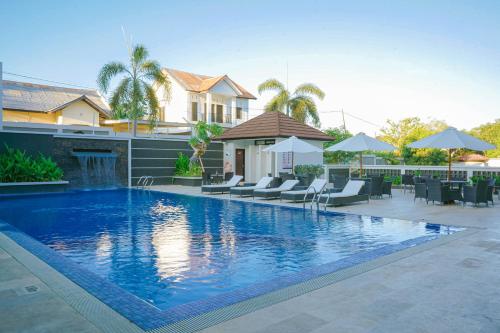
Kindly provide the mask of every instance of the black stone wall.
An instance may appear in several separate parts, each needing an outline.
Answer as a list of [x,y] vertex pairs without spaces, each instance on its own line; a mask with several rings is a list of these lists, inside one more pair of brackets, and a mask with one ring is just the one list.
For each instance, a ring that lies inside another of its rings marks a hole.
[[29,154],[35,156],[39,153],[49,156],[60,166],[64,173],[63,179],[70,182],[69,186],[73,188],[83,187],[83,183],[81,175],[81,169],[77,159],[72,155],[73,149],[102,150],[110,150],[117,153],[116,169],[115,169],[117,180],[119,186],[128,186],[128,140],[99,139],[85,138],[56,137],[50,134],[12,133],[4,132],[0,132],[0,152],[5,151],[5,144],[13,148],[17,148],[25,151]]
[[[80,138],[55,136],[50,134],[14,133],[0,132],[0,153],[5,149],[5,144],[23,150],[32,155],[40,153],[51,157],[64,170],[64,180],[68,180],[72,188],[84,187],[79,162],[72,154],[73,150],[110,150],[118,155],[116,165],[116,175],[120,186],[128,186],[128,148],[129,140],[110,139],[106,138],[97,139],[85,137]],[[133,187],[141,176],[154,176],[154,184],[171,184],[175,169],[175,162],[180,151],[190,157],[193,151],[186,140],[162,139],[131,139],[131,182]],[[209,147],[203,159],[206,170],[210,173],[223,172],[223,144],[219,142],[213,142]]]
[[[154,176],[154,184],[171,184],[175,169],[175,162],[180,151],[190,157],[193,151],[186,140],[156,139],[132,139],[131,145],[132,165],[132,176],[131,180],[133,187],[141,176]],[[218,172],[222,174],[223,168],[223,143],[216,142],[209,145],[207,153],[204,156],[203,161],[207,172],[212,173]]]

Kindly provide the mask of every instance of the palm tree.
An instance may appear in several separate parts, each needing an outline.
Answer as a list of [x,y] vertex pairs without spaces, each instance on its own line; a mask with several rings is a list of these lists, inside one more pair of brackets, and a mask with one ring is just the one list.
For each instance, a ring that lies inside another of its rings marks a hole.
[[188,142],[194,151],[191,158],[191,162],[199,161],[201,167],[203,172],[206,172],[201,158],[206,152],[211,141],[215,137],[220,136],[223,132],[223,128],[219,125],[215,123],[209,124],[202,121],[198,121],[194,127],[193,135]]
[[320,121],[316,105],[313,97],[316,97],[321,100],[324,98],[325,94],[320,88],[313,84],[307,83],[299,85],[292,94],[285,88],[285,85],[276,79],[270,79],[258,85],[258,92],[261,94],[266,91],[275,91],[278,93],[265,105],[265,112],[286,112],[287,115],[291,115],[294,119],[300,122],[305,123],[311,120],[314,126],[319,127],[320,125]]
[[164,74],[159,63],[156,61],[147,59],[149,55],[146,48],[142,45],[136,45],[131,48],[129,56],[130,57],[128,66],[120,62],[112,62],[108,63],[102,67],[98,75],[97,82],[100,89],[106,94],[109,90],[112,79],[120,75],[123,75],[119,83],[111,94],[110,103],[114,117],[120,119],[127,118],[133,120],[133,135],[136,136],[137,132],[137,120],[143,119],[147,116],[150,122],[152,128],[157,122],[160,110],[158,100],[156,96],[156,90],[162,86],[165,91],[165,97],[170,100],[171,90],[170,82],[166,74]]

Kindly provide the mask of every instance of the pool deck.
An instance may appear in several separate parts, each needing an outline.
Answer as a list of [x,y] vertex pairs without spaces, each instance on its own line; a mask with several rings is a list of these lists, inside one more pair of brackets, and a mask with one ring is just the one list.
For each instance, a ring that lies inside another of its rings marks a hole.
[[[483,208],[463,207],[458,205],[442,206],[413,201],[413,194],[395,190],[392,198],[327,209],[333,211],[405,219],[469,227],[469,232],[461,237],[413,252],[394,261],[380,263],[327,286],[221,323],[206,329],[201,332],[288,332],[372,332],[500,332],[500,203],[496,197],[495,207]],[[139,328],[128,321],[26,251],[0,232],[0,332],[142,332]],[[155,186],[154,190],[200,195],[199,188],[176,186]],[[210,195],[228,199],[229,195]],[[265,203],[280,204],[278,199]],[[296,203],[283,205],[302,206]],[[236,198],[232,200],[253,200]]]

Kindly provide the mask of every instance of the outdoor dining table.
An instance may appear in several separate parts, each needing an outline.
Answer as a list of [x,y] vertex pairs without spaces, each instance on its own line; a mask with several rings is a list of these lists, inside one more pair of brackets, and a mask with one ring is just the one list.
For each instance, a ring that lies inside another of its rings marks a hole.
[[461,190],[464,185],[468,184],[468,181],[462,180],[441,180],[441,183],[444,184],[448,184],[453,188],[457,188]]

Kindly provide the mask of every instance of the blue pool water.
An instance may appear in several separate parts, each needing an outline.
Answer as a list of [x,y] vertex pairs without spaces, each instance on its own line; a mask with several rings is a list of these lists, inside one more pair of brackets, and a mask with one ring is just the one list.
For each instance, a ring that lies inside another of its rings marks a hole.
[[298,209],[155,192],[120,189],[122,190],[96,191],[0,199],[0,218],[86,269],[111,282],[162,310],[207,298],[286,276],[352,256],[424,236],[433,238],[459,230],[437,225],[365,216],[310,212]]

